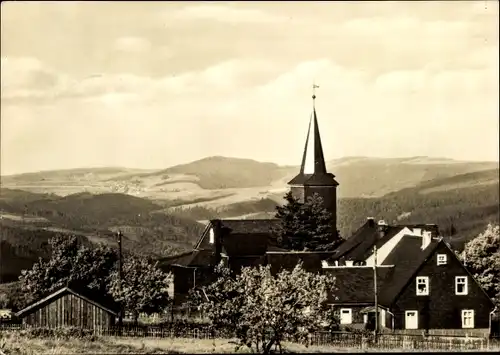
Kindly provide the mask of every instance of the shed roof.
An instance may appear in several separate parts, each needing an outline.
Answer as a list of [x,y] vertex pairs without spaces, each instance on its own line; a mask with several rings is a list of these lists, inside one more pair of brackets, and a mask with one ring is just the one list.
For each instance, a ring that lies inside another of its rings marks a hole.
[[34,302],[23,309],[16,313],[16,317],[23,317],[34,312],[39,309],[49,304],[53,301],[67,294],[72,294],[115,316],[116,316],[119,308],[117,303],[113,300],[110,295],[103,295],[87,288],[79,287],[75,285],[63,287],[42,297],[37,301]]

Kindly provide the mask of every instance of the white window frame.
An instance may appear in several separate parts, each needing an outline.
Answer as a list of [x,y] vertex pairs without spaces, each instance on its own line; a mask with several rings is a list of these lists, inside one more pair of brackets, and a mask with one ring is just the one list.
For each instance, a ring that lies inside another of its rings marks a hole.
[[[418,276],[420,277],[416,277],[416,295],[419,296],[428,296],[430,292],[430,286],[429,277],[425,276]],[[424,281],[426,288],[425,292],[420,292],[418,287],[421,282],[418,281]]]
[[[409,311],[405,311],[405,329],[418,329],[419,323],[419,314],[417,310],[407,310]],[[416,325],[416,327],[408,327],[408,321],[407,323],[409,313],[415,313]]]
[[[462,310],[461,312],[462,328],[474,328],[475,322],[475,314],[474,310],[470,309],[465,309],[467,310]],[[466,324],[466,320],[467,314],[470,319],[470,324]]]
[[[350,308],[341,308],[340,311],[340,324],[352,324],[352,309]],[[343,320],[342,313],[343,315],[344,311],[346,311],[348,315],[350,322],[345,322],[347,321]]]
[[[455,294],[458,295],[468,295],[468,277],[466,276],[456,276],[455,279]],[[464,290],[463,292],[459,292],[458,287],[459,284],[463,284],[464,286]],[[462,279],[465,281],[459,283],[459,279],[460,280]]]
[[447,263],[447,254],[437,254],[437,264],[438,266],[442,265],[446,265]]

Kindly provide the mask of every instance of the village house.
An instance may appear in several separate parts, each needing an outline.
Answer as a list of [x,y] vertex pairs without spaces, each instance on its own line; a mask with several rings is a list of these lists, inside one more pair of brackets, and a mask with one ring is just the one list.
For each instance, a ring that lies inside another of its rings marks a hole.
[[[174,274],[174,303],[179,306],[185,302],[190,289],[213,282],[213,268],[222,261],[233,270],[237,271],[245,266],[270,265],[273,273],[293,268],[300,260],[306,270],[330,275],[336,278],[336,289],[327,302],[338,309],[341,326],[356,328],[373,328],[375,320],[375,272],[377,283],[378,326],[383,330],[411,332],[484,334],[489,332],[494,304],[444,241],[440,238],[438,226],[431,224],[388,225],[385,221],[369,218],[361,227],[332,252],[299,252],[287,250],[281,246],[274,230],[280,221],[275,219],[265,220],[211,220],[192,251],[161,260],[160,266]],[[334,175],[327,172],[322,147],[316,111],[313,107],[299,174],[288,183],[293,195],[302,201],[316,192],[323,198],[326,207],[332,214],[332,229],[336,232],[337,182]]]

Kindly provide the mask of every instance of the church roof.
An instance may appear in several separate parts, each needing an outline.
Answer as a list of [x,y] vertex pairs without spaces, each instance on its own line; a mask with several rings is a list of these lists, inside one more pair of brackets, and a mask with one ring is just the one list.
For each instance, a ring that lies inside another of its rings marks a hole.
[[317,117],[315,108],[310,119],[306,141],[300,170],[299,174],[292,179],[288,184],[293,185],[331,186],[337,186],[338,184],[335,180],[333,174],[327,172],[323,151],[320,134]]

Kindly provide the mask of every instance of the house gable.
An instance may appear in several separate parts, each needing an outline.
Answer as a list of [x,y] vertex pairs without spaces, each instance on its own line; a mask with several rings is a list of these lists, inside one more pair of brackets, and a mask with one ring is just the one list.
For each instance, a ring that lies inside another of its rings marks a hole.
[[[462,310],[474,310],[474,328],[488,328],[490,313],[494,308],[494,304],[484,291],[456,256],[454,252],[441,240],[416,270],[393,302],[393,311],[395,315],[395,328],[404,328],[404,312],[410,310],[417,310],[419,329],[462,329]],[[429,277],[429,295],[417,295],[416,277]],[[467,295],[457,295],[455,291],[455,280],[456,276],[467,276]],[[438,265],[438,255],[446,255],[447,263]]]

